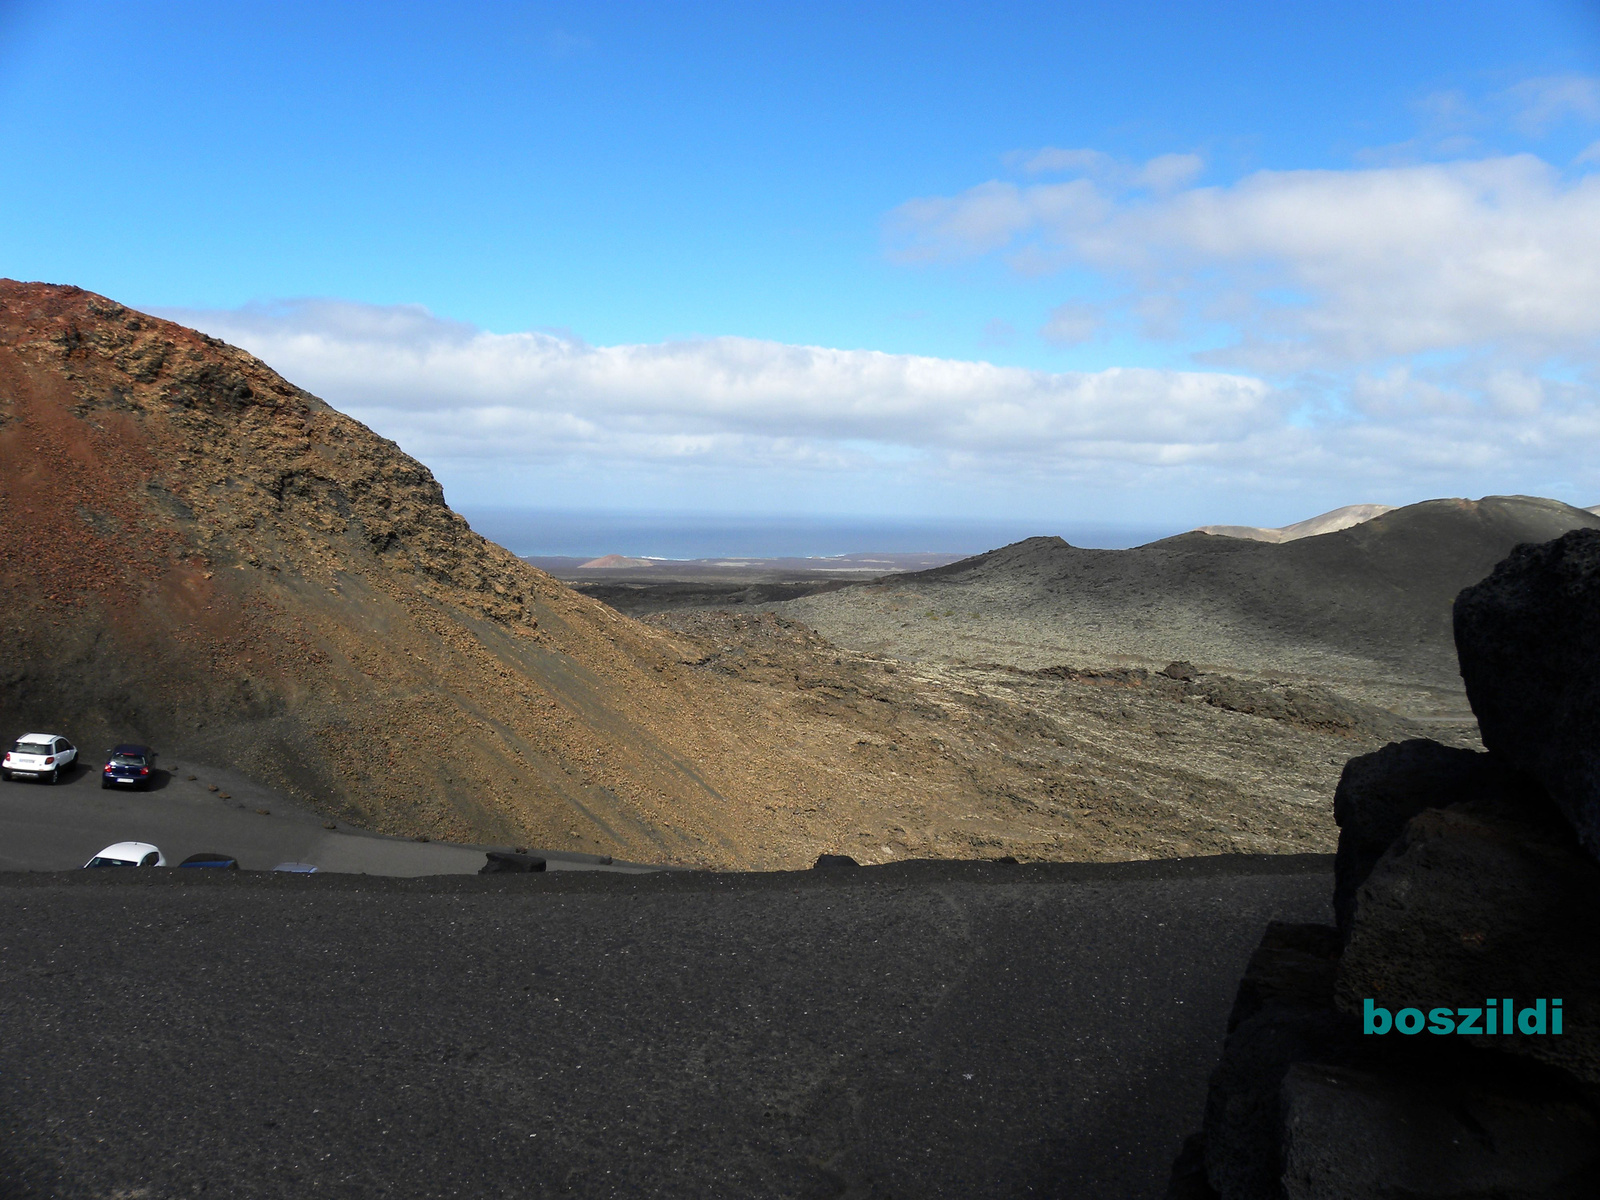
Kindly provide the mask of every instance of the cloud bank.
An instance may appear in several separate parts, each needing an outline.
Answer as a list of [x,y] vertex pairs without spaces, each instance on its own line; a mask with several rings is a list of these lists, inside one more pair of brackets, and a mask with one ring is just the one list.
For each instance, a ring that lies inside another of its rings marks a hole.
[[697,465],[721,469],[847,472],[884,464],[934,475],[1095,474],[1094,465],[1159,466],[1224,459],[1241,443],[1281,424],[1288,399],[1258,379],[1237,373],[1119,368],[1087,373],[1052,373],[978,362],[726,338],[644,345],[598,346],[543,332],[496,334],[437,318],[423,309],[320,300],[253,306],[231,311],[170,311],[165,314],[239,345],[432,463],[537,465],[581,460],[620,474],[638,468]]
[[1226,187],[1157,188],[1147,177],[1181,178],[1158,158],[1139,173],[1113,171],[1082,153],[1040,152],[1031,160],[1093,173],[1073,180],[1033,183],[989,181],[956,195],[909,200],[889,220],[894,255],[904,262],[938,262],[998,253],[1025,274],[1085,267],[1117,281],[1144,303],[1163,298],[1183,304],[1190,333],[1220,329],[1231,336],[1207,360],[1266,371],[1337,367],[1433,352],[1502,350],[1526,359],[1555,356],[1592,357],[1600,330],[1600,174],[1570,177],[1531,154],[1459,162],[1350,170],[1258,171]]
[[598,487],[579,500],[649,504],[628,481],[717,477],[754,499],[801,479],[843,511],[880,509],[886,494],[911,488],[922,512],[943,500],[974,516],[1075,508],[1139,519],[1216,512],[1219,493],[1305,497],[1291,512],[1336,498],[1406,499],[1432,494],[1594,486],[1586,449],[1600,437],[1600,413],[1589,390],[1501,368],[1486,373],[1470,388],[1444,385],[1403,367],[1355,378],[1339,406],[1314,393],[1241,372],[1130,369],[1055,374],[969,361],[725,338],[646,345],[598,346],[543,332],[497,334],[441,319],[418,307],[382,307],[326,300],[167,314],[241,346],[431,464],[454,491],[481,502],[552,502],[541,481],[590,477]]

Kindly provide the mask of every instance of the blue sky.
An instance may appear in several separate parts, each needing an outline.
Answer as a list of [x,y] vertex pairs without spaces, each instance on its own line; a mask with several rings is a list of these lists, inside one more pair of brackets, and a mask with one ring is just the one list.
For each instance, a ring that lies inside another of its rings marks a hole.
[[1600,475],[1575,448],[1600,431],[1595,375],[1600,319],[1600,195],[1586,184],[1600,148],[1600,7],[1580,3],[768,6],[18,3],[0,6],[0,274],[78,284],[217,332],[389,435],[436,470],[455,503],[1276,524],[1344,503],[1521,490],[1600,502]]

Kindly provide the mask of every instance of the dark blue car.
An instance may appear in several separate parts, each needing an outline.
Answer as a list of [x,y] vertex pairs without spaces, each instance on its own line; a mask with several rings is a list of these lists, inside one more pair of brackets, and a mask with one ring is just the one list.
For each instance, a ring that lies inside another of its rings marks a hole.
[[115,787],[148,789],[152,776],[153,753],[149,747],[141,745],[126,744],[116,746],[110,753],[102,771],[102,789]]
[[239,870],[239,864],[233,856],[215,852],[202,852],[189,856],[179,864],[179,868],[189,868]]

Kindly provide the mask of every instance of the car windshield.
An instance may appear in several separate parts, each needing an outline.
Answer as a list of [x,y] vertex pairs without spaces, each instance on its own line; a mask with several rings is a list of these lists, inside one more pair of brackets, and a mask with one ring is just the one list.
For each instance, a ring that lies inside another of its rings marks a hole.
[[142,756],[124,753],[117,753],[112,756],[110,761],[116,765],[145,766],[147,760]]
[[130,860],[100,856],[95,856],[87,865],[92,868],[111,867],[133,867],[138,864]]
[[47,756],[53,753],[51,744],[25,741],[19,741],[14,746],[12,752],[16,754]]

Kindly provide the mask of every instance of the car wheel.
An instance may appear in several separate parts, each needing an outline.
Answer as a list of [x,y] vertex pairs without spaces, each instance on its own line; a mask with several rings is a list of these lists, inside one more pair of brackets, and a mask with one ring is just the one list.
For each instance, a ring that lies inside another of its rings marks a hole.
[[101,788],[107,790],[111,788],[111,784],[107,779],[102,778],[101,784]]
[[47,780],[48,784],[53,785],[58,784],[60,772],[58,768],[53,768]]

